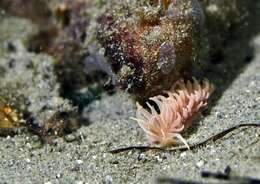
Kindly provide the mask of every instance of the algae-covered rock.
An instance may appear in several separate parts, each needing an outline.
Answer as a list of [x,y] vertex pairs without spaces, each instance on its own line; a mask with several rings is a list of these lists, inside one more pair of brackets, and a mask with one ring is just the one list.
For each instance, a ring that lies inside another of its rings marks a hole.
[[242,26],[249,12],[251,2],[238,0],[189,0],[185,1],[179,0],[143,0],[141,1],[121,1],[115,5],[108,7],[106,13],[102,14],[99,19],[100,25],[98,37],[100,42],[105,49],[105,54],[117,77],[119,86],[139,98],[146,98],[159,93],[163,90],[169,89],[172,84],[181,77],[189,77],[193,68],[193,64],[200,64],[206,61],[220,59],[215,56],[219,54],[224,50],[224,46],[237,27]]
[[[61,0],[41,1],[45,11],[33,12],[31,7],[35,4],[34,0],[18,0],[12,2],[9,7],[10,1],[3,1],[0,5],[15,15],[23,16],[34,21],[39,20],[40,29],[39,33],[32,37],[28,45],[30,50],[36,52],[43,52],[53,55],[58,61],[55,66],[58,79],[61,84],[62,93],[66,96],[66,91],[78,91],[93,82],[93,74],[88,70],[94,66],[95,70],[108,75],[113,75],[105,63],[104,53],[118,81],[118,86],[140,98],[145,98],[159,93],[163,90],[170,88],[173,82],[182,77],[190,77],[190,72],[193,68],[193,64],[198,64],[212,60],[219,60],[225,45],[237,28],[245,27],[246,17],[250,12],[249,8],[253,3],[252,1],[236,0],[189,0],[185,1],[179,0],[138,0],[128,1],[124,0],[118,1],[113,0],[107,1],[97,0],[93,1],[87,0]],[[26,4],[23,9],[15,11],[15,7],[20,3]],[[43,27],[41,19],[47,20]]]
[[[0,25],[1,23],[0,30],[0,34],[1,32],[0,39],[0,57],[3,57],[3,54],[8,51],[14,51],[15,48],[13,47],[12,42],[19,40],[22,42],[26,41],[29,35],[37,31],[37,27],[30,22],[29,20],[23,19],[18,18],[11,16],[7,18],[7,16],[3,15],[0,14]],[[1,8],[0,10],[1,12]]]
[[101,43],[105,48],[109,61],[114,71],[117,75],[120,87],[142,98],[148,97],[170,87],[174,81],[181,77],[186,69],[187,70],[196,58],[196,51],[199,45],[198,42],[204,22],[204,15],[199,3],[193,0],[183,1],[147,1],[131,1],[131,3],[120,3],[112,8],[114,11],[108,10],[100,19],[99,39]]
[[[88,85],[95,80],[93,76],[98,68],[104,68],[100,63],[96,65],[95,61],[102,58],[95,53],[92,55],[88,53],[88,49],[85,45],[85,39],[87,38],[86,31],[88,27],[89,19],[88,15],[87,2],[79,1],[53,1],[47,2],[41,1],[46,9],[47,14],[31,11],[36,1],[29,1],[20,0],[16,1],[4,1],[0,3],[0,7],[5,14],[1,17],[0,28],[0,70],[1,72],[0,97],[17,110],[22,113],[22,117],[33,132],[42,136],[43,138],[48,135],[61,135],[66,132],[70,132],[77,126],[79,122],[74,122],[77,109],[72,106],[69,100],[64,99],[65,96],[73,100],[73,103],[81,108],[95,99],[102,91],[99,85],[93,84],[88,90]],[[25,3],[22,9],[17,5]],[[36,21],[45,19],[44,25],[41,21]],[[104,73],[109,70],[103,69]],[[87,63],[91,62],[91,66]]]
[[[69,126],[69,122],[72,118],[75,109],[70,104],[68,100],[65,100],[59,96],[59,84],[57,81],[54,71],[54,59],[46,55],[39,55],[28,52],[23,44],[29,38],[27,37],[38,30],[36,26],[31,21],[11,16],[3,16],[0,20],[0,87],[0,134],[3,135],[16,133],[20,126],[26,126],[35,133],[41,136],[47,135],[62,134]],[[68,113],[67,117],[58,116],[58,114],[63,115]]]
[[[30,37],[27,46],[31,52],[38,52],[46,53],[53,56],[56,60],[55,67],[55,71],[58,80],[61,85],[60,93],[63,96],[73,100],[75,104],[79,105],[77,101],[74,101],[76,95],[84,96],[85,99],[90,98],[86,101],[94,100],[80,91],[85,91],[86,86],[93,85],[93,83],[98,84],[97,89],[104,85],[107,79],[107,75],[111,75],[111,71],[109,67],[105,62],[105,58],[100,53],[100,47],[96,40],[96,29],[97,25],[96,18],[103,7],[105,3],[97,1],[68,0],[58,1],[54,0],[47,3],[51,13],[51,19],[48,23],[47,28],[40,26],[39,32]],[[28,0],[23,2],[28,3]]]
[[57,81],[54,71],[54,60],[50,57],[46,55],[37,55],[32,53],[28,53],[20,42],[18,41],[12,43],[15,50],[15,52],[3,54],[0,58],[1,77],[0,80],[0,97],[22,113],[22,118],[26,123],[25,125],[29,127],[33,132],[41,136],[54,135],[61,135],[70,128],[74,119],[75,108],[72,107],[69,101],[60,97],[59,92],[59,84]]

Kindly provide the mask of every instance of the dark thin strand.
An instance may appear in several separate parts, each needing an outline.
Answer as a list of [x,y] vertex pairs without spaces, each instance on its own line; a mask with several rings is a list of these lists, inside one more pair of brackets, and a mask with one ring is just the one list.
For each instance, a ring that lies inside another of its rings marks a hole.
[[260,182],[260,180],[255,178],[248,177],[234,176],[230,176],[229,174],[217,173],[210,172],[206,171],[202,171],[204,172],[201,172],[201,176],[204,178],[212,178],[221,180],[232,181],[236,182],[238,184],[259,184]]
[[162,183],[177,184],[207,184],[205,183],[193,181],[190,181],[184,180],[173,178],[158,178],[157,181],[158,183]]
[[[200,142],[193,144],[190,146],[190,150],[192,150],[204,145],[210,141],[215,141],[222,138],[223,137],[227,134],[233,131],[242,127],[260,127],[260,123],[251,123],[249,124],[244,124],[236,125],[220,132]],[[183,146],[181,147],[177,147],[170,149],[165,149],[160,147],[142,146],[131,146],[127,147],[110,150],[109,153],[115,154],[132,150],[148,151],[149,150],[167,151],[171,152],[178,151],[184,151],[188,150],[188,148]]]

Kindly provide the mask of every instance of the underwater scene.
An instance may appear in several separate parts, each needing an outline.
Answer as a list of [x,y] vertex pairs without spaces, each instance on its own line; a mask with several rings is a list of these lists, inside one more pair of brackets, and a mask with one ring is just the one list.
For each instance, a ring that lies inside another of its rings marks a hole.
[[256,0],[0,0],[0,184],[146,184],[260,184],[260,1]]

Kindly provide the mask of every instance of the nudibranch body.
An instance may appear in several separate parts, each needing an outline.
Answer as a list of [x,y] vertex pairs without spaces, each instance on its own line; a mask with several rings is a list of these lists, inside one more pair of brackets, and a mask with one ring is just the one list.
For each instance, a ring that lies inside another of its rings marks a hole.
[[131,118],[137,121],[140,126],[145,132],[147,136],[148,140],[151,144],[159,144],[162,146],[169,146],[178,144],[180,140],[185,146],[189,148],[187,141],[181,136],[182,132],[190,126],[193,120],[198,114],[201,109],[207,105],[210,96],[214,90],[214,87],[208,80],[198,81],[194,78],[193,81],[189,81],[185,82],[182,79],[177,81],[174,86],[172,91],[167,92],[168,97],[160,95],[150,98],[157,106],[159,111],[154,107],[148,103],[149,111],[145,109],[137,103],[137,107],[136,118]]

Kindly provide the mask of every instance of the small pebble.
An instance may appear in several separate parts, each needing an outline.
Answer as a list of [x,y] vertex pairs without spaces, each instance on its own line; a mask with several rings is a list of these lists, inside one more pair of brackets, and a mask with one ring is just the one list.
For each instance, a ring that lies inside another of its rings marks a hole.
[[76,160],[76,163],[80,165],[84,163],[83,162],[82,160]]
[[147,159],[146,155],[142,153],[143,154],[138,155],[138,161],[143,161],[144,163]]
[[35,142],[36,142],[40,140],[39,136],[35,135],[34,134],[31,138],[32,141]]
[[222,112],[217,111],[216,114],[215,112],[216,117],[220,119],[224,117],[224,113]]
[[112,176],[108,175],[106,177],[105,175],[104,182],[106,184],[112,184],[113,180]]
[[204,161],[202,160],[198,162],[197,161],[196,166],[200,168],[201,167],[204,165]]
[[73,134],[69,134],[65,136],[65,140],[68,142],[72,142],[76,140],[76,136]]
[[158,155],[156,156],[155,157],[158,162],[162,162],[164,160]]
[[76,181],[75,184],[84,184],[84,182],[82,181]]
[[30,143],[26,143],[26,147],[31,148],[32,148],[32,145]]
[[182,152],[180,155],[180,157],[184,158],[185,156],[186,158],[187,153],[186,152]]
[[24,160],[28,163],[30,163],[31,160],[28,158],[27,158]]
[[117,160],[113,160],[109,163],[114,164],[119,164],[119,161]]

